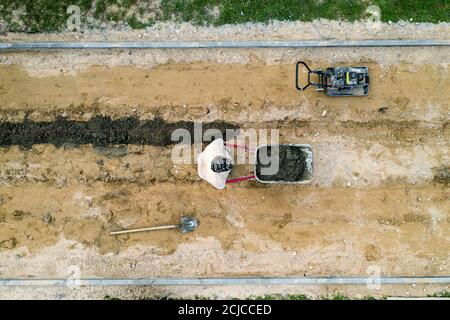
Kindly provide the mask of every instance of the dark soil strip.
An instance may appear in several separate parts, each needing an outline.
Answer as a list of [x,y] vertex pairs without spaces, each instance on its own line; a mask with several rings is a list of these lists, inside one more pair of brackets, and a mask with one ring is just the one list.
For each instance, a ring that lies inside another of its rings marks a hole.
[[[170,145],[177,142],[171,141],[171,136],[174,130],[181,128],[187,129],[190,133],[191,139],[190,143],[194,142],[194,122],[183,122],[169,123],[159,118],[151,120],[141,120],[131,117],[115,120],[113,120],[109,117],[103,117],[99,116],[87,121],[71,121],[61,117],[52,122],[36,122],[25,119],[22,123],[4,122],[0,123],[0,146],[4,147],[18,145],[25,148],[29,148],[35,144],[52,144],[58,147],[65,145],[74,145],[91,144],[97,147],[105,147],[113,145],[123,145],[132,144],[162,146]],[[225,137],[225,129],[239,129],[236,125],[223,122],[202,123],[202,131],[209,129],[219,129]]]
[[435,169],[435,174],[433,180],[434,183],[441,184],[447,187],[450,185],[450,166],[446,166],[444,165],[440,167]]

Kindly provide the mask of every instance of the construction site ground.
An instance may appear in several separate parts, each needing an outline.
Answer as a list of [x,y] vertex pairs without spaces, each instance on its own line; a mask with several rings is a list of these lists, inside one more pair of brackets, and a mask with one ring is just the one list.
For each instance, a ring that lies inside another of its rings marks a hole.
[[[15,52],[1,54],[0,77],[0,117],[2,128],[8,127],[10,138],[3,138],[0,151],[0,278],[67,278],[77,271],[82,278],[293,276],[368,276],[375,269],[385,276],[450,275],[449,137],[450,131],[449,48],[394,48],[146,50]],[[281,143],[303,143],[312,145],[314,156],[314,179],[310,185],[268,185],[247,181],[218,191],[198,177],[196,165],[174,164],[171,159],[172,144],[163,138],[147,139],[142,143],[99,145],[66,142],[29,144],[35,135],[30,124],[63,121],[92,121],[96,118],[118,120],[127,118],[160,125],[146,128],[145,135],[167,137],[176,126],[191,122],[214,123],[244,129],[279,129]],[[81,297],[100,298],[106,295],[140,298],[156,295],[227,297],[245,297],[270,293],[301,293],[313,296],[323,296],[341,292],[353,297],[393,295],[421,296],[448,289],[448,285],[408,286],[383,286],[377,290],[361,286],[208,287],[74,288],[0,288],[0,297]],[[363,65],[369,67],[371,79],[370,96],[359,98],[330,98],[313,90],[297,92],[294,85],[296,60],[305,60],[314,68],[336,65]],[[113,237],[108,233],[116,229],[174,223],[181,215],[196,216],[202,225],[193,233],[181,235],[174,230]]]

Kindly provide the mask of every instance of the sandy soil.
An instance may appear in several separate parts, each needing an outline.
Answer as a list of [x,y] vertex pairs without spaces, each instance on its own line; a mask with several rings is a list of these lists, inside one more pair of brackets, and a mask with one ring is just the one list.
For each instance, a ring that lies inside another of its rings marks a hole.
[[[62,69],[59,75],[31,75],[16,66],[0,67],[0,101],[3,119],[7,120],[10,115],[18,115],[20,122],[27,111],[30,120],[54,119],[55,115],[63,115],[75,120],[85,120],[101,113],[117,118],[136,114],[141,118],[154,118],[156,114],[168,121],[190,120],[207,121],[220,120],[240,123],[282,120],[319,120],[324,110],[330,108],[330,113],[326,121],[342,121],[346,120],[367,122],[379,119],[400,121],[423,120],[429,122],[445,122],[448,118],[450,95],[446,81],[450,71],[440,63],[423,65],[403,64],[384,66],[371,62],[358,60],[357,64],[367,65],[370,70],[372,86],[369,97],[364,99],[343,98],[339,99],[329,98],[312,90],[301,93],[295,90],[295,72],[292,64],[267,65],[261,62],[243,64],[210,64],[206,63],[184,64],[165,64],[149,69],[130,67],[92,67],[75,75],[65,75]],[[327,67],[327,62],[310,63],[312,68]],[[383,115],[381,108],[386,108]]]
[[[170,156],[172,146],[157,147],[136,145],[96,148],[89,145],[58,147],[45,144],[26,149],[15,146],[0,148],[0,273],[2,277],[66,277],[75,265],[83,277],[231,276],[248,275],[367,275],[368,266],[377,265],[384,275],[450,275],[450,209],[448,181],[449,155],[449,130],[448,49],[434,49],[435,56],[419,48],[393,50],[386,52],[352,49],[353,54],[345,57],[345,52],[330,49],[321,60],[311,58],[323,50],[277,52],[274,56],[262,51],[216,52],[182,53],[170,61],[173,52],[141,52],[123,60],[127,52],[80,54],[69,72],[65,69],[74,53],[6,54],[0,67],[0,114],[2,122],[20,122],[27,118],[36,121],[51,121],[61,115],[73,120],[86,121],[97,115],[106,115],[117,119],[125,116],[152,119],[158,116],[169,122],[222,120],[245,128],[280,129],[280,142],[312,144],[315,160],[315,180],[308,186],[267,186],[252,182],[239,184],[221,191],[215,190],[197,177],[195,165],[173,165]],[[348,63],[368,65],[372,79],[369,98],[333,99],[313,90],[300,93],[294,89],[294,58],[310,60],[312,67],[327,67],[334,55],[336,64]],[[182,235],[174,231],[110,237],[109,230],[175,222],[182,215],[194,215],[202,221],[196,233]],[[336,288],[227,289],[195,288],[196,293],[222,297],[232,295],[243,296],[278,290],[285,293],[295,290],[319,295],[334,292]],[[385,294],[421,295],[449,287],[387,288],[375,292],[365,288],[338,288],[354,296]],[[130,291],[111,289],[118,296],[131,297],[159,294],[188,295],[184,289],[138,289]],[[0,296],[38,294],[17,289],[0,290]],[[54,289],[46,293],[53,297],[75,297],[81,291],[66,293]],[[97,297],[108,291],[93,289],[86,296]]]

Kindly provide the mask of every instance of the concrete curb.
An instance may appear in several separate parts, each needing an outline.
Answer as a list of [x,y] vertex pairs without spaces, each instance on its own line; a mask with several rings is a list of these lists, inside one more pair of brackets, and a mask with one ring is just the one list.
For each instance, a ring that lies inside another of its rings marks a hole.
[[201,49],[248,48],[300,48],[365,47],[417,47],[440,46],[450,46],[450,40],[358,40],[354,41],[338,40],[330,40],[326,41],[318,40],[296,40],[292,41],[270,40],[265,41],[228,41],[174,42],[75,42],[10,42],[0,43],[0,51],[50,50],[71,49]]
[[450,284],[450,276],[404,276],[402,277],[311,277],[259,278],[254,277],[238,278],[139,278],[135,279],[117,278],[99,278],[77,279],[0,279],[0,286],[137,286],[198,286],[233,285],[376,285],[380,284],[391,285],[398,284],[402,285],[419,284]]

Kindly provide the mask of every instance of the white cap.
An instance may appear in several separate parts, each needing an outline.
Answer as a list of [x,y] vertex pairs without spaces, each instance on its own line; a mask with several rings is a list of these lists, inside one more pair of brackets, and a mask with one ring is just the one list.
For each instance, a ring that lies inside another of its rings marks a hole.
[[223,139],[216,139],[207,146],[203,152],[199,154],[197,161],[198,165],[198,173],[200,177],[208,182],[218,189],[224,189],[228,175],[229,175],[230,171],[226,171],[218,173],[211,170],[211,165],[212,161],[218,156],[228,159],[233,164],[229,149],[225,147]]

